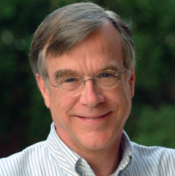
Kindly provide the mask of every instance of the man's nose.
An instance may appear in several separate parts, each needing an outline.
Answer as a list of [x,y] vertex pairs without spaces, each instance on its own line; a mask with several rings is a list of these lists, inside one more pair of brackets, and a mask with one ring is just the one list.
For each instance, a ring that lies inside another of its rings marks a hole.
[[105,100],[105,99],[101,92],[97,90],[97,88],[95,87],[92,79],[89,79],[84,82],[84,87],[82,93],[81,91],[80,103],[82,103],[84,105],[91,107],[95,107],[100,103],[104,102]]

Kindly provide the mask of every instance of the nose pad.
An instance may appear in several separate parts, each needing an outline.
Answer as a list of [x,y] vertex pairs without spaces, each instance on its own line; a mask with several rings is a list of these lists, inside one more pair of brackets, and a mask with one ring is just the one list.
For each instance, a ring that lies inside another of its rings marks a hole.
[[93,80],[95,79],[91,78],[90,79],[82,80],[80,85],[79,88],[72,92],[71,91],[72,96],[69,97],[75,97],[81,94],[84,88],[86,83],[85,82],[89,80],[92,80],[94,85],[94,81]]
[[[90,83],[87,82],[87,84],[90,84],[92,89],[93,89],[93,91],[98,92],[98,90],[97,87],[95,86],[95,82],[93,78],[87,79],[83,81],[82,87],[83,86],[83,88],[82,91],[84,91],[86,85],[86,81],[90,81]],[[90,80],[91,80],[91,81]]]
[[[104,102],[104,97],[97,88],[98,87],[94,86],[94,82],[93,79],[88,79],[86,80],[84,81],[84,89],[82,90],[80,99],[80,103],[81,103],[90,107],[94,107],[98,105],[99,103]],[[85,81],[87,81],[87,80],[91,80],[93,81],[89,81],[87,82],[85,84]]]

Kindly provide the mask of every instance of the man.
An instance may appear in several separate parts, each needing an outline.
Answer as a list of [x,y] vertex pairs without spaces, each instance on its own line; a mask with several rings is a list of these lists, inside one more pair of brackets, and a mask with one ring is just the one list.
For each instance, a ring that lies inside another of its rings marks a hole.
[[121,20],[119,16],[110,11],[106,11],[95,4],[91,3],[77,3],[62,8],[55,11],[51,14],[41,23],[34,36],[31,48],[30,57],[31,64],[40,90],[46,105],[50,110],[53,121],[50,133],[47,140],[29,147],[19,153],[0,160],[0,175],[7,176],[32,175],[43,176],[47,175],[51,176],[80,175],[91,176],[95,175],[100,176],[106,176],[129,175],[136,176],[165,175],[171,176],[175,175],[175,150],[158,147],[146,147],[138,145],[130,141],[127,135],[123,130],[126,121],[130,113],[131,107],[131,100],[134,95],[135,74],[134,69],[134,46],[130,31],[125,23]]

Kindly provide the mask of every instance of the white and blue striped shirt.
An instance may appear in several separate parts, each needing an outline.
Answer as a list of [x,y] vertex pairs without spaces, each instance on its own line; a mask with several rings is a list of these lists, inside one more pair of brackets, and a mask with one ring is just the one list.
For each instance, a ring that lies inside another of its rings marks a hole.
[[[80,176],[95,176],[93,171],[85,160],[79,156],[69,148],[61,141],[57,135],[53,123],[51,126],[51,131],[46,141],[35,144],[18,153],[6,158],[0,159],[0,176]],[[162,176],[175,176],[175,150],[159,147],[147,147],[139,145],[135,143],[131,142],[125,132],[123,132],[120,150],[122,157],[121,161],[117,169],[111,176]]]

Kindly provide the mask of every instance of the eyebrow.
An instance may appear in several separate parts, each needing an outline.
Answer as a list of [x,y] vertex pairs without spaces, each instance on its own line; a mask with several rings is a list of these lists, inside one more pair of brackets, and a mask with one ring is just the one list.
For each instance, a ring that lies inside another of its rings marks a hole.
[[101,71],[108,70],[113,70],[117,72],[120,72],[121,70],[122,69],[118,69],[120,68],[116,65],[112,63],[111,63],[107,65],[106,65],[103,67],[102,67]]
[[[77,76],[78,73],[76,73],[78,72],[70,69],[63,69],[55,71],[54,76],[55,79],[58,79],[64,77],[72,77]],[[117,72],[121,71],[118,67],[118,66],[112,63],[107,65],[106,65],[100,69],[100,71],[109,70],[113,70]]]
[[58,79],[62,77],[69,77],[72,76],[70,77],[75,76],[77,75],[77,72],[70,69],[61,69],[63,70],[59,70],[55,71],[54,76],[55,79]]

